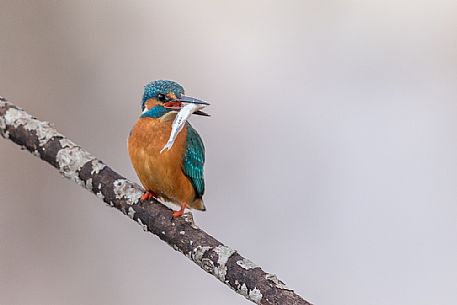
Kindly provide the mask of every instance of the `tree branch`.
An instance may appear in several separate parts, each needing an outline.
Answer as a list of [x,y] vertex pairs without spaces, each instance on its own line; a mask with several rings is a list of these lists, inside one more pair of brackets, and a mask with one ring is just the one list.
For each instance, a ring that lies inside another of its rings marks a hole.
[[48,123],[32,117],[31,115],[0,97],[0,134],[5,138],[9,139],[58,169],[63,176],[84,187],[106,203],[116,208],[142,226],[144,230],[152,233],[189,258],[207,272],[211,274],[235,291],[250,300],[258,304],[278,304],[311,305],[296,294],[273,274],[267,273],[248,259],[243,257],[236,251],[220,242],[196,226],[190,213],[180,219],[172,219],[170,209],[151,200],[140,204],[139,199],[144,190],[138,185],[126,179],[89,153],[61,134]]

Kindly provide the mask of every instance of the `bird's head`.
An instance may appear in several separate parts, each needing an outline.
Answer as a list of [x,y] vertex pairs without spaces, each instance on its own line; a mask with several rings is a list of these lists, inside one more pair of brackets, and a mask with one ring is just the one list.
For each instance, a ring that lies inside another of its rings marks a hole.
[[[176,82],[168,80],[156,80],[146,85],[144,89],[144,93],[142,101],[142,113],[141,117],[146,117],[159,118],[172,111],[177,112],[187,104],[192,103],[194,104],[209,105],[207,102],[191,97],[184,95],[184,88]],[[200,110],[193,113],[198,115],[209,116],[208,114]]]

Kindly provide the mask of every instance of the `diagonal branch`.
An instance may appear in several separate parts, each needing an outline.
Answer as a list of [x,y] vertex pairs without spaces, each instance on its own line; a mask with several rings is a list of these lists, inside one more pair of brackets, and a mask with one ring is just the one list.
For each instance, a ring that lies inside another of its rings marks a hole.
[[203,269],[217,278],[233,290],[258,304],[272,304],[311,305],[290,289],[273,274],[264,272],[261,268],[229,247],[224,245],[195,225],[190,214],[178,219],[172,219],[170,209],[153,201],[139,203],[139,197],[144,193],[140,186],[128,180],[113,170],[108,166],[61,134],[48,123],[32,117],[31,115],[0,97],[0,135],[16,143],[59,170],[62,175],[87,189],[108,204],[116,208],[142,226],[144,230],[152,233],[189,258]]

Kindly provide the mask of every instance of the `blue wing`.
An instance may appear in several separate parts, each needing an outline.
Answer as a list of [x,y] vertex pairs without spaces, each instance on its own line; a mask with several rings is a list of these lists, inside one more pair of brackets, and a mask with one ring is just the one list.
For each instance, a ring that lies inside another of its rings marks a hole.
[[193,186],[196,193],[196,197],[200,198],[203,196],[205,188],[203,173],[203,167],[205,160],[205,151],[203,143],[199,135],[196,130],[192,128],[191,124],[186,124],[187,132],[186,144],[186,148],[185,155],[183,161],[182,168],[185,174],[190,180]]

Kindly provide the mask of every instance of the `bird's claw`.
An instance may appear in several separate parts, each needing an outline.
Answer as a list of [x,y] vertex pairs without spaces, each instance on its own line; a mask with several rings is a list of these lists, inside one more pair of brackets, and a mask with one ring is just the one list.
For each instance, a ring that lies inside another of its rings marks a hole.
[[172,216],[173,218],[177,218],[181,217],[184,213],[185,210],[187,206],[186,202],[182,202],[181,205],[181,206],[180,210],[176,211],[173,211]]
[[184,210],[182,209],[181,209],[177,211],[173,211],[172,216],[174,219],[179,218],[184,214]]
[[157,196],[152,192],[148,191],[144,193],[140,198],[140,202],[144,202],[145,201],[153,198]]

